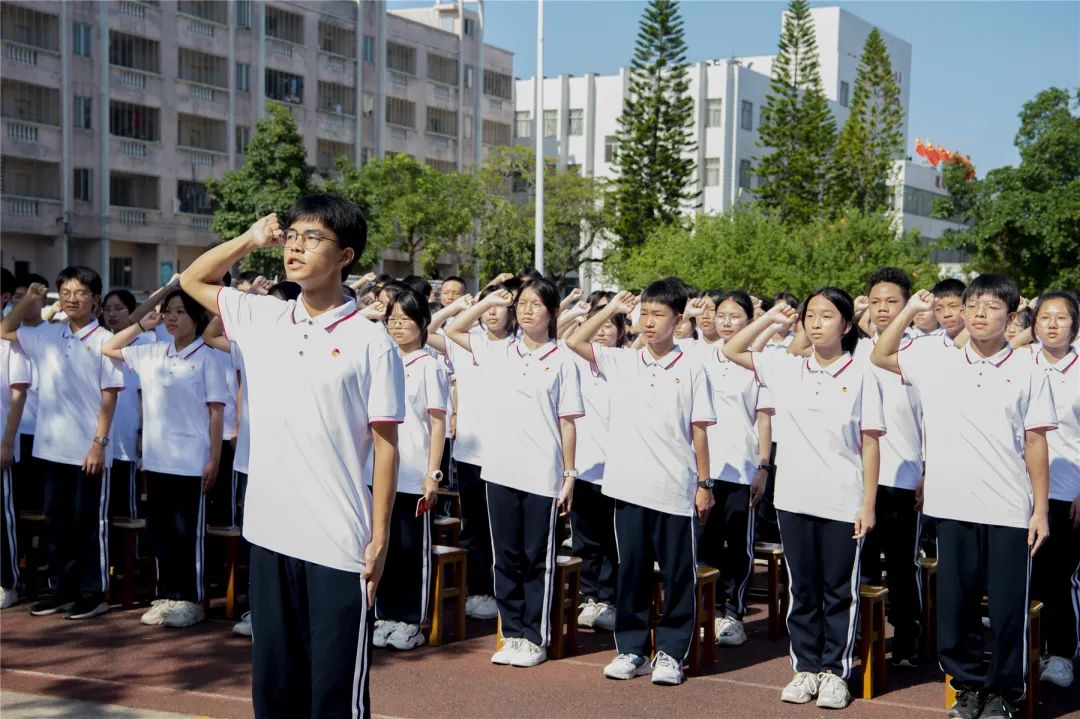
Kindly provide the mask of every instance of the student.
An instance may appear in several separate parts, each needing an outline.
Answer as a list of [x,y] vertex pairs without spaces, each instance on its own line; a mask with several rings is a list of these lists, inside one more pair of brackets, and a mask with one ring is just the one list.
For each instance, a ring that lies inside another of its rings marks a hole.
[[[492,663],[528,667],[545,662],[550,634],[550,618],[557,545],[557,516],[569,514],[577,472],[575,464],[575,419],[584,414],[578,369],[567,351],[554,342],[559,305],[558,289],[550,281],[540,278],[526,281],[516,298],[507,290],[496,290],[456,317],[446,331],[448,339],[471,352],[475,365],[490,388],[486,410],[495,420],[486,425],[482,473],[486,488],[492,540],[494,587],[504,645],[492,655]],[[485,334],[470,332],[477,319],[495,307],[511,307],[522,336],[509,343],[488,340]]]
[[[26,393],[26,399],[18,432],[19,453],[20,457],[13,469],[14,509],[16,518],[22,510],[42,511],[44,504],[43,484],[37,462],[33,456],[33,444],[36,427],[38,400],[37,373],[33,361],[29,360],[31,372],[31,384]],[[48,281],[40,275],[31,273],[17,278],[15,290],[12,296],[11,309],[28,294],[29,287],[36,283],[47,287]],[[43,323],[43,298],[35,296],[23,319],[23,326],[36,327]]]
[[[206,515],[205,496],[216,480],[221,456],[224,405],[227,391],[221,360],[199,338],[208,320],[205,310],[182,290],[174,290],[163,300],[163,314],[152,313],[108,340],[101,349],[107,357],[123,361],[138,377],[141,390],[143,423],[142,464],[147,480],[149,538],[153,547],[157,570],[156,599],[140,619],[143,624],[185,628],[205,619],[202,603]],[[168,343],[160,342],[136,344],[138,337],[162,323],[173,339]]]
[[[796,309],[800,307],[799,302],[795,296],[791,293],[781,291],[762,301],[761,308],[763,312],[767,312],[778,303],[782,303],[791,308]],[[795,329],[788,330],[786,329],[777,332],[770,338],[766,346],[769,349],[786,349],[795,338]]]
[[1016,314],[1015,320],[1009,323],[1006,332],[1006,338],[1011,344],[1017,336],[1025,330],[1031,328],[1033,320],[1033,313],[1031,307],[1022,307]]
[[253,270],[240,272],[237,278],[236,290],[246,293],[257,279],[262,276],[260,272]]
[[702,306],[702,314],[698,317],[696,322],[702,344],[708,346],[716,345],[718,343],[722,343],[723,339],[717,326],[716,317],[718,301],[724,293],[716,289],[709,289],[701,292],[699,296]]
[[[640,297],[640,326],[648,346],[639,350],[606,346],[588,341],[616,314],[629,314],[636,303],[632,295],[623,291],[585,322],[566,342],[576,354],[593,364],[611,385],[609,443],[602,492],[615,500],[614,523],[618,554],[615,639],[617,655],[604,669],[605,677],[626,680],[652,672],[652,683],[676,685],[684,681],[683,665],[695,635],[696,521],[703,523],[713,503],[706,427],[715,421],[708,379],[701,363],[675,343],[674,334],[685,309],[687,296],[681,284],[670,279],[651,283]],[[659,564],[664,584],[664,610],[655,627],[655,646],[650,637],[654,561]],[[649,655],[656,651],[650,667]]]
[[[249,483],[245,499],[244,536],[251,544],[250,576],[253,641],[253,704],[256,717],[335,716],[370,716],[368,678],[370,609],[383,569],[396,481],[397,427],[404,417],[404,373],[394,345],[382,329],[360,319],[354,301],[344,301],[339,286],[366,244],[366,224],[357,206],[335,195],[317,194],[297,199],[283,228],[274,214],[262,218],[241,236],[210,249],[183,272],[180,285],[203,306],[220,314],[226,336],[243,351],[250,426]],[[285,276],[302,287],[301,298],[292,302],[243,293],[215,284],[226,269],[256,249],[283,244]]]
[[917,338],[929,335],[940,335],[945,332],[938,322],[934,311],[929,310],[917,314],[914,318],[910,330],[912,338]]
[[0,609],[6,609],[18,601],[19,567],[19,557],[16,536],[17,515],[15,509],[12,467],[19,459],[21,449],[18,439],[19,426],[31,380],[30,363],[17,344],[7,340],[0,340],[0,395],[3,408],[0,412],[0,470],[2,474],[2,505],[0,509],[0,556]]
[[467,293],[466,283],[463,279],[457,276],[451,276],[444,279],[440,288],[439,301],[443,308],[448,307],[460,297]]
[[1047,434],[1050,473],[1049,508],[1050,536],[1033,560],[1031,596],[1044,602],[1042,635],[1045,646],[1041,669],[1041,680],[1066,688],[1072,685],[1074,677],[1073,659],[1080,655],[1080,523],[1080,369],[1077,351],[1072,345],[1080,329],[1080,308],[1075,297],[1067,292],[1050,292],[1039,298],[1035,311],[1034,327],[1040,346],[1035,348],[1035,361],[1049,379],[1058,419],[1058,429]]
[[782,701],[802,704],[817,698],[818,707],[840,709],[852,701],[847,682],[852,668],[859,604],[860,557],[864,538],[874,528],[879,459],[879,437],[885,433],[880,386],[869,365],[852,360],[858,333],[853,300],[845,291],[827,286],[811,294],[798,316],[814,352],[807,358],[780,351],[748,352],[752,340],[776,321],[795,312],[780,302],[724,344],[724,355],[755,374],[769,389],[786,429],[781,449],[784,472],[777,476],[774,499],[789,574],[791,602],[787,617],[794,677],[782,692]]
[[407,275],[400,281],[402,285],[415,291],[423,297],[429,302],[434,298],[434,291],[432,285],[426,278],[416,275]]
[[944,346],[953,346],[965,327],[963,297],[966,290],[966,284],[958,279],[950,278],[940,280],[934,285],[931,292],[935,298],[935,304],[933,309],[936,320],[943,331],[940,336]]
[[[882,585],[882,568],[887,571],[889,596],[889,620],[893,627],[892,664],[911,667],[918,663],[918,641],[921,628],[921,568],[919,557],[920,516],[917,507],[917,495],[923,472],[922,409],[918,394],[912,385],[870,362],[870,354],[880,335],[900,313],[910,296],[911,282],[906,272],[895,267],[883,267],[872,273],[868,282],[870,337],[860,339],[854,355],[856,361],[869,367],[881,385],[885,423],[889,431],[880,441],[880,469],[875,511],[878,525],[864,543],[862,574],[864,584]],[[915,339],[909,329],[903,331],[903,347]],[[885,556],[884,565],[880,558],[883,552]]]
[[430,315],[427,300],[414,290],[404,290],[393,297],[384,320],[387,331],[396,344],[404,366],[406,411],[405,420],[399,429],[399,454],[398,487],[391,520],[386,565],[375,607],[374,646],[388,646],[401,650],[410,650],[425,643],[420,625],[426,622],[431,578],[431,541],[430,510],[435,505],[437,489],[443,478],[441,468],[446,410],[449,399],[449,377],[441,361],[425,348]]
[[[901,375],[918,390],[923,409],[926,443],[923,512],[934,519],[937,533],[938,655],[942,667],[951,677],[958,696],[949,716],[994,719],[1017,716],[1016,703],[1024,696],[1027,665],[1027,625],[1031,558],[1045,541],[1048,531],[1048,468],[1046,431],[1058,425],[1048,378],[1029,352],[1013,350],[1005,340],[1005,329],[1020,300],[1016,283],[1003,275],[980,274],[962,295],[963,323],[972,336],[969,345],[944,352],[934,338],[920,339],[900,352],[903,330],[917,313],[942,303],[928,291],[912,295],[902,313],[881,335],[870,357],[878,366]],[[989,599],[992,662],[985,663],[981,603],[984,592]],[[954,326],[939,317],[948,332]]]

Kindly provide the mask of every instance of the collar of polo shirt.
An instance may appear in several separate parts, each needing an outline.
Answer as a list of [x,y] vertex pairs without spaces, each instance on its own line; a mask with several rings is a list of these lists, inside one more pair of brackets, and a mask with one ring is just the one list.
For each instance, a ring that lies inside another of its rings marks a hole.
[[[549,341],[533,350],[529,350],[520,339],[514,339],[513,344],[520,359],[535,353],[539,353],[538,361],[544,361],[558,349],[558,343],[553,339],[549,339]],[[525,352],[521,352],[524,347]]]
[[404,366],[408,367],[425,357],[433,357],[425,348],[420,348],[409,353],[402,358]]
[[1040,350],[1035,353],[1035,362],[1047,369],[1053,369],[1064,375],[1080,358],[1075,348],[1070,348],[1070,351],[1060,360],[1053,364],[1049,364],[1049,361],[1045,358],[1044,353]]
[[853,360],[849,352],[844,352],[838,359],[826,367],[822,367],[818,362],[816,353],[812,353],[806,360],[805,365],[807,370],[811,372],[821,372],[829,374],[834,378],[838,376],[852,364]]
[[64,324],[64,328],[63,335],[65,339],[75,337],[81,341],[85,340],[97,330],[100,326],[98,320],[93,320],[77,332],[72,332],[69,322]]
[[175,338],[172,340],[166,350],[166,356],[170,357],[179,356],[183,359],[188,359],[206,344],[201,338],[194,340],[191,344],[184,348],[183,352],[176,350]]
[[654,364],[659,365],[665,370],[669,369],[677,363],[682,357],[684,353],[677,343],[668,354],[655,360],[648,348],[641,349],[640,354],[642,361],[646,366],[650,366]]
[[972,351],[969,344],[964,346],[963,351],[969,364],[989,363],[999,368],[1013,353],[1013,348],[1007,342],[1004,347],[992,356],[988,357],[983,357],[976,352]]
[[358,313],[355,300],[350,298],[342,305],[312,318],[301,297],[294,301],[291,316],[293,324],[309,324],[323,328],[326,332],[331,332],[341,323],[351,318]]

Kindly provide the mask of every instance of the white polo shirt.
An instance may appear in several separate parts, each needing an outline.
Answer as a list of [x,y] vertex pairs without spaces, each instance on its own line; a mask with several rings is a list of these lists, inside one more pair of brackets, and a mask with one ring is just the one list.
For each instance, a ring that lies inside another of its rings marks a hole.
[[335,309],[311,318],[302,300],[283,302],[273,297],[245,294],[229,287],[218,292],[218,308],[227,337],[238,345],[244,359],[246,404],[250,426],[249,482],[245,501],[244,536],[251,542],[272,551],[344,571],[358,572],[363,569],[363,551],[371,539],[372,505],[369,488],[374,444],[370,424],[382,422],[402,423],[405,415],[404,375],[397,348],[379,325],[362,319],[352,299]]
[[707,374],[699,359],[676,344],[666,356],[656,360],[648,349],[610,348],[593,343],[592,348],[595,366],[606,378],[611,388],[608,454],[602,491],[605,495],[650,509],[680,516],[693,516],[698,477],[696,456],[693,444],[692,425],[708,426],[716,421]]
[[[234,454],[233,469],[237,472],[247,473],[250,444],[250,432],[246,396],[238,398],[236,447]],[[230,351],[227,361],[233,372],[238,372],[240,377],[239,387],[244,389],[245,396],[247,384],[242,353],[235,342],[230,342]]]
[[[432,439],[430,416],[432,412],[446,412],[449,401],[449,375],[440,359],[431,354],[425,347],[402,357],[405,376],[405,419],[398,432],[399,466],[397,492],[418,495],[423,493],[423,483],[428,471],[428,458]],[[434,440],[442,443],[445,438],[441,436]]]
[[576,430],[576,463],[579,474],[578,480],[596,484],[603,480],[605,469],[606,455],[610,440],[609,432],[610,412],[610,387],[606,379],[592,363],[581,358],[560,342],[560,351],[564,350],[571,355],[578,369],[585,414],[575,422]]
[[[7,340],[0,340],[0,394],[2,398],[0,414],[0,438],[6,430],[8,408],[12,400],[12,387],[19,386],[27,390],[32,382],[31,366],[28,359],[21,349],[19,345]],[[17,433],[13,445],[13,458],[16,463],[21,459],[20,447],[21,443]]]
[[569,350],[552,341],[530,350],[522,340],[490,341],[484,333],[470,335],[471,350],[475,363],[488,387],[488,405],[483,409],[491,421],[487,425],[481,475],[485,481],[543,496],[554,497],[561,491],[564,471],[560,419],[576,419],[584,414],[579,372]]
[[[922,477],[923,470],[922,425],[922,407],[918,393],[912,385],[894,373],[878,367],[871,362],[870,355],[877,341],[875,337],[860,339],[854,355],[856,362],[868,367],[877,379],[881,387],[885,421],[889,432],[879,441],[880,455],[879,486],[884,486],[910,490],[915,490]],[[915,336],[906,329],[900,346],[902,351],[914,341]]]
[[1054,365],[1039,350],[1034,356],[1036,364],[1044,371],[1050,383],[1058,421],[1057,430],[1047,433],[1050,473],[1050,499],[1071,502],[1080,496],[1080,370],[1077,349],[1072,350]]
[[862,458],[862,434],[867,431],[884,436],[886,427],[883,414],[881,388],[870,367],[856,361],[847,353],[826,367],[821,367],[815,353],[806,359],[783,352],[752,353],[757,376],[770,390],[778,417],[783,419],[785,430],[783,442],[778,445],[778,462],[783,461],[784,470],[777,474],[774,502],[777,509],[848,523],[853,522],[862,505],[864,485]]
[[954,351],[943,351],[935,337],[917,340],[896,356],[903,376],[915,386],[922,402],[926,441],[926,474],[924,488],[924,513],[933,517],[1026,529],[1032,512],[1032,492],[1024,460],[1025,430],[1058,426],[1048,378],[1029,352],[1016,352],[1007,345],[991,357],[983,358],[969,345]]
[[[491,383],[483,372],[479,370],[471,352],[450,340],[446,340],[447,347],[457,389],[457,433],[453,446],[452,457],[457,461],[483,467],[483,447],[490,441],[487,422],[491,416]],[[499,341],[487,339],[486,330],[477,326],[470,331],[470,339],[481,337],[488,343],[508,345],[513,339],[509,337]]]
[[38,389],[37,372],[33,361],[28,358],[31,372],[31,384],[27,392],[27,396],[21,421],[19,427],[19,434],[24,435],[34,435],[36,431],[36,420],[38,404]]
[[722,350],[723,341],[709,348],[703,359],[712,392],[712,401],[716,416],[716,423],[708,427],[710,466],[710,477],[715,480],[744,485],[752,483],[758,463],[759,434],[755,425],[759,411],[772,415],[775,411],[769,391],[758,383],[754,373],[727,359]]
[[[94,320],[74,334],[68,323],[44,323],[36,327],[20,327],[17,331],[18,340],[25,354],[35,363],[39,385],[39,405],[33,452],[34,457],[52,462],[81,466],[94,439],[102,401],[102,391],[109,389],[124,390],[124,381],[120,363],[106,357],[101,352],[101,346],[113,335]],[[105,467],[110,469],[112,461],[112,443],[105,451]]]
[[237,371],[230,360],[226,359],[220,363],[226,388],[226,393],[223,413],[224,421],[223,440],[228,441],[238,437],[238,428],[237,399],[239,387]]
[[143,468],[148,471],[187,477],[200,477],[211,453],[209,433],[209,403],[224,404],[227,392],[221,358],[201,340],[197,339],[178,353],[174,341],[130,345],[122,349],[125,362],[138,376],[142,387],[143,431]]
[[[138,436],[141,422],[140,405],[140,396],[141,386],[138,374],[126,363],[122,363],[121,368],[124,377],[125,391],[119,393],[111,430],[111,439],[114,459],[131,462],[138,460]],[[152,332],[143,332],[136,336],[131,346],[157,343],[156,335]]]
[[931,336],[940,336],[946,334],[944,328],[940,327],[937,328],[928,332],[922,330],[914,326],[905,329],[904,335],[916,339]]

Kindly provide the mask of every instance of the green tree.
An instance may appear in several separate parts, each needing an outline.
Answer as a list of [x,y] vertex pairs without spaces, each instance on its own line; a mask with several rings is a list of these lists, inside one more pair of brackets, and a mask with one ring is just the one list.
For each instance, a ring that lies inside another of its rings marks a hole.
[[[246,150],[244,164],[219,178],[207,181],[207,190],[216,205],[211,227],[223,242],[241,234],[259,218],[275,211],[281,217],[298,198],[313,191],[314,168],[307,163],[302,139],[292,116],[286,109],[275,103],[267,103],[267,116],[258,121],[252,138]],[[262,248],[240,261],[242,269],[258,271],[268,277],[282,275],[282,252],[280,248]]]
[[690,95],[683,24],[677,3],[672,0],[650,0],[641,18],[634,57],[632,61],[629,93],[619,119],[616,165],[619,173],[615,183],[616,232],[622,245],[629,247],[640,245],[653,226],[677,223],[682,220],[681,209],[697,195],[689,189],[694,170],[692,151],[693,101]]
[[874,27],[865,42],[857,73],[849,115],[840,136],[830,164],[827,203],[832,212],[838,214],[845,208],[853,208],[867,212],[884,212],[892,206],[893,191],[889,184],[895,172],[895,161],[903,157],[904,143],[903,131],[904,111],[900,103],[900,89],[895,79],[885,43],[879,31]]
[[755,170],[760,183],[755,193],[767,213],[778,215],[784,221],[808,222],[819,216],[823,207],[829,157],[836,137],[835,122],[824,95],[814,28],[807,0],[791,0],[784,22],[777,55],[773,63],[769,90],[759,130],[758,145],[770,151],[758,160]]
[[946,174],[947,185],[954,198],[960,197],[959,207],[935,207],[942,212],[958,208],[971,224],[970,230],[947,235],[947,242],[973,254],[972,270],[1001,272],[1014,278],[1028,297],[1050,289],[1080,287],[1080,117],[1073,111],[1080,103],[1080,92],[1055,87],[1043,91],[1024,105],[1020,115],[1020,128],[1015,140],[1021,159],[1018,167],[1007,166],[990,171],[983,180],[963,180],[960,173]]

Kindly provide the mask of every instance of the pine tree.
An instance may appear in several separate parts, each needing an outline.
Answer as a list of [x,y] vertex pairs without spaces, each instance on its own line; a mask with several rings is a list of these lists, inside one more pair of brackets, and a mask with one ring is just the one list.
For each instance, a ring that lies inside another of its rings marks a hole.
[[895,170],[895,161],[903,156],[903,131],[904,112],[900,102],[900,89],[896,82],[883,38],[875,27],[866,40],[858,69],[849,115],[832,158],[829,174],[828,207],[834,214],[851,207],[872,213],[886,211],[892,204],[892,191],[889,182]]
[[641,19],[631,70],[630,91],[619,119],[618,142],[616,164],[620,173],[615,183],[616,231],[624,247],[639,247],[654,226],[679,222],[681,208],[696,195],[690,188],[694,167],[691,131],[693,123],[693,101],[688,90],[689,84],[682,19],[677,4],[671,0],[650,0]]
[[757,198],[767,212],[783,220],[806,223],[820,216],[824,198],[829,156],[836,137],[835,121],[826,101],[819,69],[819,60],[814,28],[807,0],[791,0],[784,22],[777,55],[773,63],[770,88],[759,129],[758,145],[772,152],[760,158],[755,169],[760,183],[756,191]]

